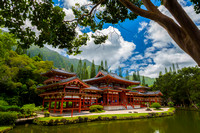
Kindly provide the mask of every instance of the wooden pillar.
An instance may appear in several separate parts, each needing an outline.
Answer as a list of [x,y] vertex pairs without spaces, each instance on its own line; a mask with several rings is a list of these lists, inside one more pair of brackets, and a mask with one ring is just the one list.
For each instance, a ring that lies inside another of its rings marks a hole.
[[48,111],[50,112],[51,104],[51,96],[49,102],[49,107]]
[[44,109],[44,98],[46,97],[43,97],[43,107],[42,112]]
[[90,96],[90,107],[92,104],[92,98]]
[[61,103],[60,114],[62,114],[63,110],[63,105],[64,95],[62,95]]
[[56,113],[57,100],[56,96],[55,98],[54,109],[54,113]]
[[79,114],[81,111],[81,97],[80,95],[79,104]]
[[113,104],[113,92],[112,95],[112,99],[111,104]]
[[85,108],[85,97],[83,97],[83,108]]

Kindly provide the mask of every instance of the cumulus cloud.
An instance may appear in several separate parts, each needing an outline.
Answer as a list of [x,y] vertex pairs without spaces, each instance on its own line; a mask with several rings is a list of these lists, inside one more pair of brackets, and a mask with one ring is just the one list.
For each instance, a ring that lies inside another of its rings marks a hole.
[[143,22],[139,23],[140,25],[140,27],[138,29],[138,33],[145,29],[148,24],[147,22]]
[[[168,70],[172,65],[172,63],[178,63],[180,68],[185,67],[191,66],[195,66],[196,64],[192,58],[181,49],[179,47],[171,38],[165,30],[159,25],[156,22],[150,21],[147,27],[147,35],[145,36],[147,40],[144,40],[152,43],[152,46],[151,46],[145,50],[145,53],[144,58],[150,58],[152,59],[154,63],[153,64],[149,64],[145,69],[141,71],[141,75],[143,75],[151,77],[157,77],[160,71],[164,72],[165,66]],[[200,15],[199,15],[194,12],[194,8],[193,5],[187,6],[186,5],[187,3],[183,0],[179,0],[179,1],[184,8],[184,9],[195,23],[198,24],[200,23]],[[166,15],[172,17],[172,15],[166,10],[164,6],[160,6],[159,9],[162,12]]]
[[[80,48],[83,52],[79,55],[75,56],[70,56],[70,58],[84,59],[88,59],[90,61],[94,60],[96,64],[100,64],[101,60],[107,60],[108,64],[109,65],[111,70],[114,70],[118,68],[118,66],[124,67],[123,61],[127,60],[132,54],[132,53],[135,48],[136,47],[134,43],[126,41],[124,39],[121,35],[120,31],[117,29],[110,26],[110,27],[101,31],[103,34],[107,34],[108,36],[108,40],[106,40],[106,42],[100,45],[95,45],[92,38],[88,43],[87,46],[83,46]],[[89,33],[89,36],[91,36],[91,32]]]

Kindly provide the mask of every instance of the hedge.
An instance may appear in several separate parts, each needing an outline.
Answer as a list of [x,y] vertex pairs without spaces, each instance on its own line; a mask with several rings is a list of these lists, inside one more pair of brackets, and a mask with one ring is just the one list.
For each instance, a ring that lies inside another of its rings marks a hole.
[[4,112],[11,111],[21,111],[21,108],[15,105],[7,106],[2,106],[4,105],[0,106],[0,111]]
[[0,112],[0,125],[10,125],[14,124],[17,118],[17,113],[15,112]]
[[99,112],[103,111],[103,106],[101,105],[93,105],[89,107],[91,113],[92,112]]

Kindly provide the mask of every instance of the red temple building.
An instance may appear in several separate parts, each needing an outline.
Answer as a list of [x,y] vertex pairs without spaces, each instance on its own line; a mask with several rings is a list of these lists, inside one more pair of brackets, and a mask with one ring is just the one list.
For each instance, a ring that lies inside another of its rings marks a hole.
[[37,88],[44,92],[39,95],[43,98],[43,107],[46,105],[49,111],[55,112],[59,111],[62,115],[63,111],[74,110],[81,112],[81,110],[89,110],[90,105],[103,105],[105,110],[129,109],[145,107],[147,102],[150,104],[154,102],[158,102],[161,103],[161,99],[162,93],[159,91],[148,91],[149,87],[139,86],[133,87],[132,90],[126,88],[134,85],[138,85],[141,83],[138,81],[133,81],[121,78],[121,77],[115,74],[103,71],[99,71],[97,75],[93,78],[84,80],[80,80],[75,73],[67,72],[63,70],[55,69],[51,70],[41,75],[49,78],[44,81],[44,85]]

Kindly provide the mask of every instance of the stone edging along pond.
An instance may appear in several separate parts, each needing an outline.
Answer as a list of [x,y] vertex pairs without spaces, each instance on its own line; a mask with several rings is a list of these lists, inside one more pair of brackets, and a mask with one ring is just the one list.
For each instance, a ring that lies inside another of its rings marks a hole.
[[164,112],[160,112],[154,113],[155,112],[145,113],[132,113],[122,114],[104,115],[94,115],[88,116],[70,117],[53,117],[37,118],[32,122],[39,125],[49,126],[62,125],[63,125],[79,123],[89,122],[100,121],[105,121],[122,120],[129,120],[140,119],[155,118],[159,117],[172,116],[175,112],[175,108],[170,108],[169,110]]

